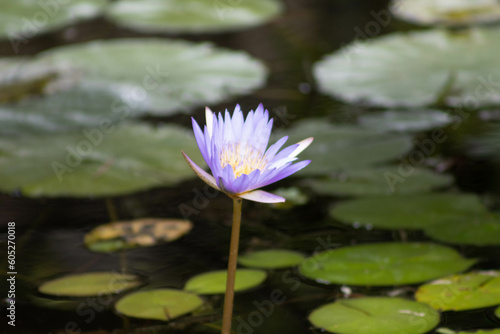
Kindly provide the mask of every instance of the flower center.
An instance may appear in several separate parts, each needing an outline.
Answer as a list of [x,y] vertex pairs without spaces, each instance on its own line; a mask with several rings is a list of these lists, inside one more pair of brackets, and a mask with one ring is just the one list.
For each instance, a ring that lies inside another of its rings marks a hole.
[[241,145],[233,143],[226,143],[221,153],[220,162],[223,169],[225,166],[230,165],[236,178],[244,174],[249,174],[255,170],[263,170],[266,165],[263,152],[257,150],[253,147],[248,145],[241,147]]

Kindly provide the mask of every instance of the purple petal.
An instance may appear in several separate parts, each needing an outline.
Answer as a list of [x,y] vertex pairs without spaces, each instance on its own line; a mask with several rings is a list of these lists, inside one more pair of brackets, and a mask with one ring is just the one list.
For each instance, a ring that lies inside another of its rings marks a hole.
[[284,168],[280,169],[280,170],[277,174],[261,183],[259,183],[258,188],[265,186],[278,181],[291,175],[302,169],[308,165],[311,161],[309,160],[304,160],[291,165],[287,166]]
[[210,186],[218,190],[220,190],[220,189],[217,185],[214,177],[206,172],[189,158],[184,152],[181,152],[189,165],[195,173],[201,179]]
[[243,194],[239,194],[238,196],[244,199],[245,199],[257,202],[266,203],[276,203],[285,202],[285,198],[276,195],[260,190],[257,190],[249,192]]
[[265,159],[270,162],[271,161],[273,160],[275,155],[283,145],[284,145],[288,138],[288,136],[285,136],[280,139],[274,144],[270,146],[267,150],[265,154]]

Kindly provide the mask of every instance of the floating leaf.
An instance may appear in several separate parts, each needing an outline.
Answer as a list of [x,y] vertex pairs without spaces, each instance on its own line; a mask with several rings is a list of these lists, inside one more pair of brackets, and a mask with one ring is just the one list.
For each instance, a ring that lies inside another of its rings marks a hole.
[[457,311],[476,309],[500,304],[500,271],[479,271],[460,275],[456,275],[442,278],[424,285],[420,286],[414,297],[419,301],[427,304],[436,309],[446,311],[450,310]]
[[400,175],[407,175],[407,169],[402,174],[400,166],[386,166],[384,167],[375,167],[359,169],[349,169],[333,177],[308,180],[305,184],[311,187],[316,193],[324,195],[345,196],[385,196],[428,192],[436,188],[440,188],[448,186],[453,183],[453,178],[449,175],[436,173],[427,169],[415,167],[410,177],[404,177]]
[[137,276],[122,274],[115,272],[91,272],[81,274],[69,275],[46,282],[39,286],[38,290],[42,293],[57,296],[81,297],[116,294],[121,292],[141,285],[142,283]]
[[379,243],[345,247],[333,250],[328,250],[317,254],[304,260],[299,268],[302,275],[323,284],[341,284],[356,285],[379,286],[413,284],[433,279],[465,270],[477,261],[463,258],[460,254],[451,248],[439,245],[427,243]]
[[[186,282],[184,290],[200,294],[221,294],[225,293],[227,276],[227,270],[220,270],[218,271],[214,271],[201,274],[193,277]],[[267,276],[266,272],[261,270],[241,269],[237,269],[236,272],[234,292],[244,291],[255,287],[263,283]]]
[[464,244],[480,246],[495,245],[500,245],[500,218],[498,214],[481,214],[473,217],[469,217],[465,220],[456,221],[452,221],[427,227],[425,229],[425,233],[432,238],[440,241],[460,244]]
[[[300,154],[303,159],[310,159],[314,162],[298,173],[302,175],[315,175],[330,174],[336,171],[350,168],[370,165],[390,160],[410,150],[413,145],[412,136],[404,134],[390,134],[374,130],[368,130],[359,126],[345,125],[331,125],[324,119],[311,119],[298,123],[284,134],[290,136],[289,143],[295,143],[303,139],[305,133],[314,134],[314,141],[309,148]],[[279,132],[274,136],[279,137]]]
[[272,269],[292,267],[300,264],[305,257],[300,253],[294,251],[282,249],[272,249],[268,250],[258,251],[243,255],[239,257],[239,263],[245,266],[259,268]]
[[500,4],[498,0],[421,0],[417,1],[409,0],[397,0],[392,3],[390,7],[391,11],[398,17],[405,20],[419,24],[428,25],[438,25],[456,26],[487,22],[500,21]]
[[98,226],[85,235],[85,243],[87,247],[93,251],[100,252],[113,252],[119,250],[140,247],[152,246],[159,243],[172,241],[177,239],[190,231],[192,227],[191,221],[176,219],[164,219],[146,218],[125,222],[116,222]]
[[447,113],[436,110],[413,110],[411,111],[395,110],[369,113],[360,116],[358,120],[361,126],[373,130],[405,132],[422,131],[445,126],[452,122],[452,118]]
[[189,110],[196,106],[217,103],[230,96],[247,93],[263,84],[267,72],[262,63],[243,52],[220,49],[206,43],[194,43],[177,40],[155,39],[118,39],[85,43],[54,48],[40,54],[37,59],[39,65],[56,64],[64,65],[79,69],[83,75],[76,84],[78,89],[98,89],[115,94],[116,102],[105,107],[103,113],[111,111],[126,117],[146,112],[164,115]]
[[295,187],[290,187],[286,188],[279,188],[273,191],[273,194],[283,197],[287,200],[281,203],[277,203],[271,204],[275,207],[281,209],[286,209],[290,208],[307,203],[309,199],[307,195],[302,192],[299,188]]
[[184,1],[180,0],[119,0],[112,4],[106,14],[109,19],[122,26],[144,32],[182,32],[203,33],[236,30],[264,23],[281,12],[283,8],[282,4],[275,0],[230,1],[218,0],[213,1],[199,0]]
[[439,193],[435,194],[410,195],[395,197],[364,198],[340,202],[330,211],[330,215],[334,218],[346,223],[386,229],[421,229],[443,223],[462,221],[474,221],[478,215],[485,215],[487,210],[476,195]]
[[120,313],[126,316],[145,319],[151,319],[167,321],[192,312],[198,308],[203,304],[203,300],[195,294],[177,290],[169,289],[156,289],[158,290],[141,291],[126,295],[115,304],[115,309]]
[[426,333],[436,326],[440,320],[440,314],[425,304],[399,298],[375,297],[369,297],[367,298],[345,299],[321,306],[312,312],[309,317],[309,321],[315,326],[323,329],[329,332],[343,334],[356,334],[360,333],[367,334],[415,334]]
[[154,128],[146,125],[126,124],[118,126],[108,124],[104,126],[86,129],[80,133],[72,133],[53,135],[35,135],[16,138],[0,137],[0,177],[3,181],[0,185],[0,189],[5,192],[20,190],[25,196],[107,196],[128,193],[156,186],[172,185],[193,176],[192,172],[188,169],[180,153],[182,149],[193,157],[198,148],[191,133],[185,129],[173,125]]
[[107,0],[83,0],[61,1],[50,1],[28,0],[18,1],[0,0],[0,6],[2,10],[0,13],[0,37],[8,38],[17,53],[19,45],[26,44],[34,35],[47,31],[59,28],[72,23],[94,17],[100,14],[102,10],[107,4]]
[[480,107],[500,103],[500,92],[497,88],[497,83],[494,78],[500,77],[500,69],[497,56],[500,51],[500,29],[485,29],[461,31],[433,30],[405,33],[394,33],[377,38],[351,44],[343,49],[328,56],[315,65],[314,72],[321,91],[348,102],[363,102],[370,105],[393,107],[415,107],[442,103],[454,107],[467,106]]

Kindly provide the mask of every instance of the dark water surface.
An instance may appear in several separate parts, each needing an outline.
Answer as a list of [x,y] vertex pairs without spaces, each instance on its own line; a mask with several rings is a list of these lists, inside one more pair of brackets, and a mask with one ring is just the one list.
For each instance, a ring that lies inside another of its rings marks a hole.
[[[83,245],[83,235],[94,227],[110,221],[106,200],[100,198],[74,199],[31,199],[13,194],[0,196],[0,224],[15,220],[17,236],[17,332],[24,333],[119,333],[126,325],[140,333],[218,333],[204,324],[220,316],[221,297],[208,298],[215,310],[200,316],[183,318],[168,325],[152,321],[137,320],[126,322],[94,300],[79,301],[77,308],[64,311],[49,310],[35,305],[30,296],[38,296],[37,285],[57,275],[97,270],[120,270],[125,266],[129,271],[147,277],[149,286],[182,288],[187,279],[198,273],[226,267],[230,230],[231,200],[222,195],[210,200],[200,212],[189,217],[196,224],[192,232],[176,242],[148,248],[128,251],[125,259],[118,254],[104,255],[90,252]],[[409,29],[407,25],[395,20],[377,25],[374,13],[386,8],[386,1],[336,0],[287,0],[287,12],[269,24],[235,33],[207,35],[154,35],[198,41],[211,41],[219,46],[246,51],[266,63],[271,71],[267,85],[253,94],[211,106],[214,111],[233,107],[238,102],[244,110],[254,109],[261,101],[275,116],[287,114],[276,118],[276,126],[286,128],[299,119],[316,116],[326,116],[333,122],[354,122],[358,115],[369,110],[336,101],[316,92],[310,66],[322,56],[359,37],[381,35],[392,31]],[[332,199],[311,194],[311,203],[288,210],[277,210],[265,204],[244,202],[241,249],[245,251],[272,247],[282,247],[303,251],[306,255],[323,248],[367,242],[399,240],[399,234],[387,231],[356,229],[331,221],[327,214]],[[263,287],[236,296],[234,329],[242,333],[320,333],[306,319],[312,309],[343,295],[339,286],[324,287],[300,278],[295,270],[274,270]],[[477,116],[472,114],[460,129],[449,134],[449,140],[439,147],[459,189],[484,195],[493,210],[499,206],[498,166],[495,162],[470,158],[464,150],[467,135],[480,132],[482,128]],[[194,188],[203,189],[202,181],[193,179],[174,188],[161,188],[111,199],[120,220],[142,217],[180,217],[179,204],[192,205]],[[118,28],[100,18],[64,30],[36,37],[21,47],[21,54],[33,54],[56,46],[97,39],[149,36]],[[464,329],[500,327],[500,321],[494,317],[492,308],[466,312],[444,312],[441,328]],[[456,247],[465,257],[482,259],[475,268],[500,268],[500,249],[493,247],[464,247]],[[255,313],[276,288],[283,292],[285,302]],[[190,118],[185,115],[164,118],[144,118],[149,122],[172,121],[190,127]],[[395,288],[372,289],[353,288],[354,294],[384,295]],[[0,56],[15,56],[10,43],[0,42]],[[429,240],[422,232],[409,232],[408,239],[414,241]],[[401,296],[411,296],[416,286],[410,286],[402,289]],[[197,120],[203,120],[203,107],[193,112]],[[285,180],[277,186],[293,185],[293,180]],[[3,318],[0,327],[7,323]]]

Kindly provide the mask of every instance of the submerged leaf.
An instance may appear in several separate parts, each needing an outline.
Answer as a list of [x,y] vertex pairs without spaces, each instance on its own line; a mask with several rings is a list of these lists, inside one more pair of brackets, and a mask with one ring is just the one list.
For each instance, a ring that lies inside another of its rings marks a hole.
[[239,263],[245,266],[257,268],[273,269],[291,267],[295,266],[301,263],[305,256],[302,254],[294,251],[282,249],[272,249],[266,250],[258,251],[242,255],[238,258]]
[[169,242],[177,239],[190,231],[192,227],[191,221],[176,219],[163,219],[145,218],[126,222],[116,222],[98,226],[85,235],[85,243],[87,247],[93,251],[100,252],[112,252],[125,249],[152,246],[164,242]]

